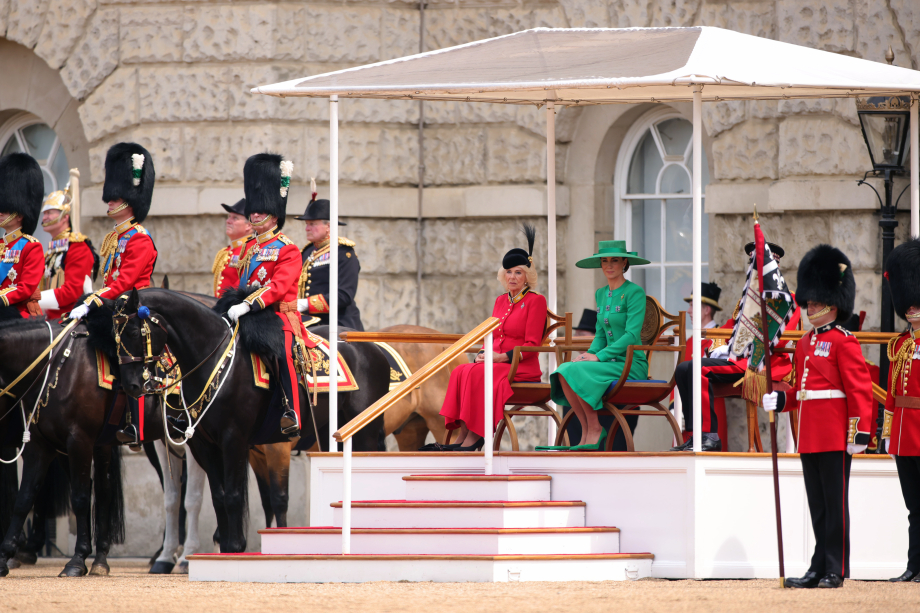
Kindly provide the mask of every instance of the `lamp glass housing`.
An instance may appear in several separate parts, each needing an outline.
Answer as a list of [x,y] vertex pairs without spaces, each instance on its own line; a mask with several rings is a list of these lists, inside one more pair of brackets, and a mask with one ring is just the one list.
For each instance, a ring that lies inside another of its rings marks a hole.
[[895,169],[902,170],[909,147],[909,97],[873,97],[866,100],[857,99],[857,111],[865,141],[875,170]]

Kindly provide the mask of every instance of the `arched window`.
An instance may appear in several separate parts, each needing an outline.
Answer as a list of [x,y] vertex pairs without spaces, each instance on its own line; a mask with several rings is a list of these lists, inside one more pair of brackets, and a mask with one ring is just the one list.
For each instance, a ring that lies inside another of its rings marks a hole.
[[[683,299],[692,293],[692,202],[691,181],[692,159],[692,124],[673,109],[665,107],[646,114],[628,131],[619,155],[614,180],[616,237],[627,241],[628,249],[635,251],[652,263],[645,266],[630,267],[629,278],[644,287],[648,295],[654,296],[671,313],[687,309]],[[702,184],[704,195],[704,213],[702,223],[702,280],[708,282],[708,219],[705,213],[705,188],[709,181],[707,161],[702,159]]]

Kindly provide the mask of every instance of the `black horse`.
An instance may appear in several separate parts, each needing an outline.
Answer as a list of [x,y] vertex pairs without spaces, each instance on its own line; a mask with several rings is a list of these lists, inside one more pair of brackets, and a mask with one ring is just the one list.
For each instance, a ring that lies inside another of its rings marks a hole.
[[[277,424],[278,415],[270,414],[273,392],[254,385],[251,352],[274,354],[279,348],[265,344],[274,336],[261,333],[276,326],[280,334],[280,320],[275,313],[265,310],[244,316],[240,321],[240,341],[231,364],[228,356],[221,371],[218,366],[229,340],[229,323],[224,317],[189,296],[167,290],[151,288],[106,303],[115,313],[113,320],[118,331],[120,375],[124,389],[135,398],[150,390],[149,379],[144,378],[145,362],[136,360],[159,356],[167,343],[184,376],[183,393],[187,402],[200,397],[213,372],[220,370],[216,380],[225,382],[218,392],[216,382],[211,385],[212,403],[196,425],[189,446],[196,459],[207,472],[217,519],[221,551],[227,553],[243,552],[246,547],[244,530],[247,495],[249,449],[257,437],[260,444],[284,441]],[[373,345],[341,345],[339,349],[358,381],[359,390],[338,394],[339,424],[348,421],[387,392],[389,379],[389,366],[383,353]],[[384,422],[381,417],[354,439],[355,450],[380,450]],[[328,437],[328,394],[320,394],[318,403],[312,408],[321,442]],[[306,394],[301,386],[302,430],[304,436],[313,436],[313,422]],[[193,408],[197,415],[205,407],[205,402]],[[321,336],[328,331],[320,328],[311,331]],[[274,438],[260,438],[271,431]],[[227,308],[224,301],[214,309]],[[140,306],[146,307],[138,317]]]
[[[65,566],[61,576],[81,576],[87,573],[85,559],[93,551],[91,521],[95,530],[96,553],[91,574],[108,574],[107,557],[111,544],[124,541],[124,517],[120,450],[114,445],[97,446],[97,440],[106,422],[106,409],[112,405],[113,392],[97,385],[95,350],[83,327],[78,326],[61,341],[50,356],[13,388],[16,399],[0,398],[1,434],[7,445],[18,436],[21,442],[23,425],[20,408],[14,404],[24,393],[23,403],[30,413],[41,393],[41,402],[35,420],[29,428],[31,439],[23,451],[23,475],[0,550],[0,577],[9,573],[7,562],[16,552],[19,539],[26,517],[32,509],[50,464],[60,454],[67,455],[71,487],[71,507],[76,517],[77,537],[74,556]],[[63,331],[63,326],[38,320],[0,321],[0,387],[8,386],[49,344],[51,332],[56,339]],[[43,386],[45,367],[49,362],[48,381]]]

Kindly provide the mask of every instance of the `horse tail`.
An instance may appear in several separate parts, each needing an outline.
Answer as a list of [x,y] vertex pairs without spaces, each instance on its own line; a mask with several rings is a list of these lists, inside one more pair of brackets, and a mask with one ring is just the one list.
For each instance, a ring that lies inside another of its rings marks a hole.
[[123,479],[123,462],[120,446],[112,446],[111,451],[111,457],[108,466],[108,470],[104,470],[100,463],[94,463],[94,480],[104,480],[108,485],[109,494],[106,508],[100,508],[100,501],[96,500],[93,510],[93,522],[97,527],[100,520],[107,520],[110,543],[115,544],[122,544],[125,540],[125,517]]
[[[0,464],[0,531],[5,535],[12,517],[13,509],[18,490],[18,475],[17,466],[14,462],[13,464]],[[0,457],[12,457],[15,453],[15,449],[11,447],[4,447]]]

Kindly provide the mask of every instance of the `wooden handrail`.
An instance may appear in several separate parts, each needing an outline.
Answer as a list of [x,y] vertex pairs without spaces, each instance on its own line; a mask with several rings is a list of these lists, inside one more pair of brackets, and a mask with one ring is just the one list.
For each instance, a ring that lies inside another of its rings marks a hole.
[[336,441],[343,442],[350,438],[425,381],[450,363],[455,358],[466,351],[469,347],[497,329],[501,322],[498,318],[490,317],[450,346],[429,362],[423,366],[395,388],[386,394],[332,435]]
[[400,343],[452,344],[464,338],[464,335],[456,334],[422,333],[399,333],[377,332],[358,332],[351,331],[339,333],[339,339],[348,342],[375,342]]
[[[899,332],[877,332],[862,331],[852,333],[855,338],[862,344],[887,344],[889,340],[899,335]],[[732,329],[722,328],[710,328],[702,331],[702,338],[729,340],[732,333]],[[780,340],[785,341],[798,341],[808,332],[799,330],[788,330],[783,333]]]

